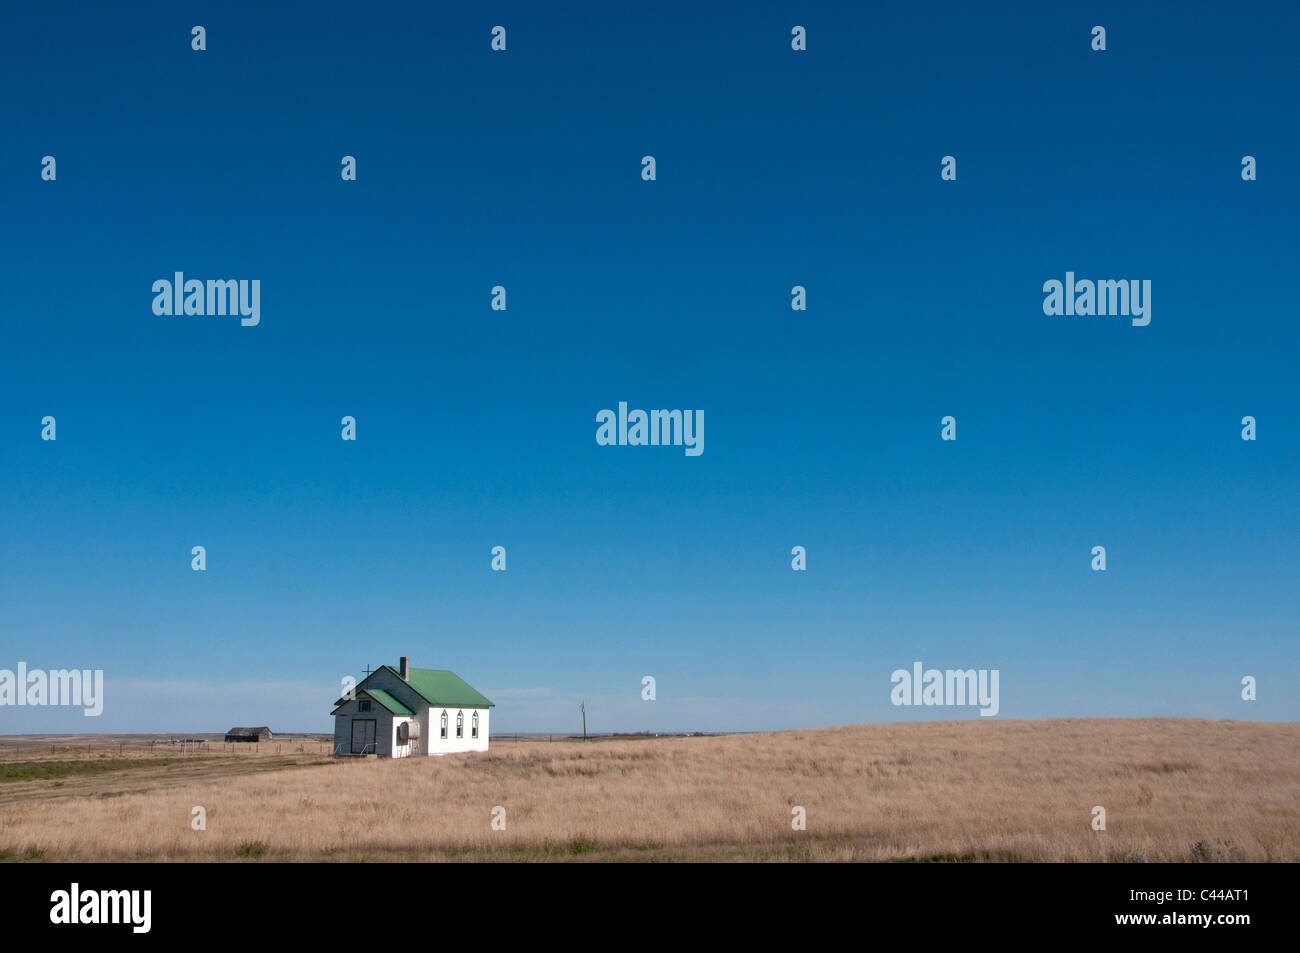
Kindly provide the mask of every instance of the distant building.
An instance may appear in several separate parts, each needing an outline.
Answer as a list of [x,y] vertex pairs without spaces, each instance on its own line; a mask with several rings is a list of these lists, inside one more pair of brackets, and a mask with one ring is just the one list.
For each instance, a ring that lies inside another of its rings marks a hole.
[[354,690],[353,697],[337,699],[333,713],[335,720],[334,751],[335,755],[375,755],[394,758],[489,750],[489,713],[494,704],[450,670],[410,669],[408,657],[400,658],[400,667],[384,666],[367,676]]
[[225,742],[263,742],[270,741],[273,736],[269,727],[263,726],[259,727],[232,727],[225,736]]

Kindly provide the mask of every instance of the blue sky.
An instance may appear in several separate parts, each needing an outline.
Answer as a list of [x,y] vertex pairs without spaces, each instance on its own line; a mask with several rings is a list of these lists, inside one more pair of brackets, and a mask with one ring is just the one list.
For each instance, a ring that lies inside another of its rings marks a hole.
[[[327,731],[340,677],[408,655],[415,666],[453,669],[496,701],[494,730],[574,730],[585,697],[593,730],[759,729],[977,715],[975,709],[893,707],[889,673],[913,665],[999,669],[1002,718],[1153,715],[1292,720],[1300,716],[1297,317],[1296,6],[1183,4],[1178,18],[1121,4],[673,5],[615,11],[599,5],[153,4],[62,11],[12,4],[0,12],[5,293],[0,371],[0,668],[103,668],[107,695],[100,719],[61,709],[0,709],[0,731],[221,731],[233,723]],[[704,409],[706,451],[597,446],[595,413],[625,400],[633,407]],[[153,314],[151,284],[173,275],[261,280],[261,321]],[[1065,276],[1151,279],[1152,319],[1044,316],[1042,284]],[[489,571],[491,546],[507,547],[508,571]],[[792,25],[808,27],[808,51],[790,51]],[[1259,678],[1258,701],[1240,700],[1241,676]],[[190,571],[191,546],[206,546],[208,571]],[[941,156],[957,157],[957,181],[940,181]],[[1241,181],[1241,156],[1257,157],[1258,181]],[[507,27],[508,52],[488,48],[495,24]],[[1107,547],[1107,572],[1090,571],[1092,546]],[[57,157],[57,181],[40,180],[41,156]],[[340,180],[341,156],[357,157],[357,181]],[[952,414],[959,439],[941,442],[939,418]],[[207,51],[190,50],[192,25],[207,27]],[[1092,25],[1107,27],[1107,51],[1090,50]],[[790,310],[793,285],[807,287],[808,311]],[[793,545],[807,547],[808,571],[790,570]],[[342,416],[357,418],[358,441],[340,440]],[[57,417],[58,441],[39,439],[44,415]],[[1258,441],[1239,439],[1245,414],[1258,419]],[[508,311],[488,307],[496,284],[507,287]],[[640,179],[645,154],[657,157],[657,181]],[[657,701],[640,700],[645,674],[657,678]]]

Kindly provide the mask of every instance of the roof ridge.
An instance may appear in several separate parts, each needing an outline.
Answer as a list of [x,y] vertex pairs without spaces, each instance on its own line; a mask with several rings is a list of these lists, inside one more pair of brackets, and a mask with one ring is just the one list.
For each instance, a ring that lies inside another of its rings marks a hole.
[[[496,707],[494,703],[471,685],[454,671],[449,669],[433,669],[410,667],[408,664],[408,677],[402,683],[431,706],[484,707]],[[442,689],[433,688],[433,695],[426,691],[430,686],[417,684],[417,679],[413,676],[447,676],[455,682],[453,690],[449,693],[457,697],[452,698],[432,696],[439,694]],[[399,679],[403,678],[400,669],[392,665],[384,664],[375,672],[387,670]],[[359,690],[374,676],[373,672],[356,686]]]

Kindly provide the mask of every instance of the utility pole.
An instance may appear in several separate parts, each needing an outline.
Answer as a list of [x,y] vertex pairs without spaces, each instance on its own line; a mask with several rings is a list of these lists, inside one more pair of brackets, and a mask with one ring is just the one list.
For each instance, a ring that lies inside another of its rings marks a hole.
[[583,725],[583,735],[584,743],[587,739],[587,733],[585,713],[585,700],[583,700],[580,708],[582,713]]

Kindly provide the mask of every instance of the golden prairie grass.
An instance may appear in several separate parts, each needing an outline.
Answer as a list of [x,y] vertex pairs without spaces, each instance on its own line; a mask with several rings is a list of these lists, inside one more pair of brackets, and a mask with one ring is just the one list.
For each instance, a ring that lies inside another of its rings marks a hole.
[[[492,751],[435,758],[330,761],[311,754],[276,759],[222,758],[189,762],[190,775],[128,771],[119,779],[101,773],[54,789],[49,781],[23,781],[22,797],[0,795],[0,849],[7,857],[58,860],[531,860],[564,859],[747,860],[1300,861],[1300,725],[1167,719],[1067,719],[1063,720],[888,724],[734,736],[590,742],[493,743]],[[206,809],[206,831],[190,828],[195,805]],[[807,831],[792,830],[792,809],[806,809]],[[1093,807],[1106,808],[1106,831],[1092,830]],[[505,808],[506,830],[492,829],[493,807]]]

